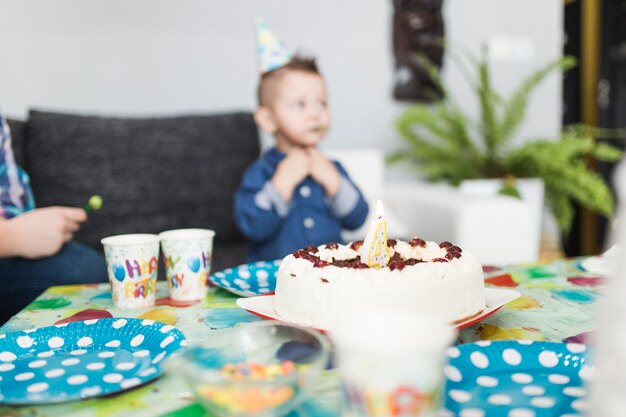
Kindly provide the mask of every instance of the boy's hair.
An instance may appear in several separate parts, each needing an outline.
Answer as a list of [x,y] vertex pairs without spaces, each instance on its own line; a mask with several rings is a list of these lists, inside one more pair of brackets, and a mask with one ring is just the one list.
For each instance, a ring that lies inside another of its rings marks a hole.
[[257,91],[257,97],[259,105],[266,105],[268,100],[267,95],[268,86],[282,77],[288,70],[297,71],[301,71],[320,75],[315,58],[305,57],[296,54],[288,63],[272,71],[266,73],[261,76]]

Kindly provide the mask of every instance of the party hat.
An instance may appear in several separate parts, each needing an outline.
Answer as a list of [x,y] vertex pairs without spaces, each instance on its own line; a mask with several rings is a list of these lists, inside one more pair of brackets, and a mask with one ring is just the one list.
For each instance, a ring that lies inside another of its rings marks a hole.
[[293,53],[277,37],[271,30],[262,18],[257,18],[256,24],[257,26],[257,51],[259,71],[262,74],[268,73],[281,67],[288,63],[293,57]]

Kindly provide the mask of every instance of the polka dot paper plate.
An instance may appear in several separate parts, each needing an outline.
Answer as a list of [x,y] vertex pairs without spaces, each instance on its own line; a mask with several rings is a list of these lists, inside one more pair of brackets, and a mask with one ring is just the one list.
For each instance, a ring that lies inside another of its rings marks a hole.
[[593,372],[593,364],[585,345],[550,342],[515,341],[500,341],[496,342],[480,342],[453,347],[448,350],[449,363],[443,368],[446,379],[444,416],[476,417],[582,417],[587,409],[586,390],[585,383]]
[[61,402],[110,394],[148,382],[161,374],[161,363],[166,357],[186,344],[184,336],[180,331],[172,326],[150,320],[123,318],[90,320],[23,331],[12,332],[0,335],[0,403],[15,404],[29,404]]
[[209,279],[211,283],[242,297],[249,297],[266,294],[274,292],[276,284],[276,274],[282,260],[276,260],[274,261],[264,261],[241,265],[237,267],[226,269],[211,275]]

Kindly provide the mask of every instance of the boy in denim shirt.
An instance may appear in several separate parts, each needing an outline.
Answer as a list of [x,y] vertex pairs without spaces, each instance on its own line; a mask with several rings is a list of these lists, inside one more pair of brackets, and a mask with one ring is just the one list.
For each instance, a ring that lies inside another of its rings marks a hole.
[[[306,246],[341,241],[341,229],[354,230],[363,224],[368,214],[368,207],[361,193],[340,164],[326,158],[317,148],[329,128],[330,121],[325,84],[314,60],[297,56],[293,57],[281,47],[265,25],[261,24],[259,38],[262,71],[258,94],[259,105],[255,113],[255,121],[260,128],[274,135],[277,143],[246,170],[235,197],[235,216],[239,228],[252,242],[249,257],[249,262],[282,258],[288,254]],[[271,45],[263,48],[263,35],[271,41]]]

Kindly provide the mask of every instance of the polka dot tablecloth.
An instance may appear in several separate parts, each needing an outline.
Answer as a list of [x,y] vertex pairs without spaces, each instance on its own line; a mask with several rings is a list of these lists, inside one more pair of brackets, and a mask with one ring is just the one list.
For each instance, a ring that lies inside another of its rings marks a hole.
[[25,404],[60,402],[109,394],[137,386],[153,379],[161,374],[161,363],[168,356],[186,343],[183,334],[172,326],[148,320],[119,318],[115,319],[99,319],[39,328],[33,331],[12,332],[0,335],[0,403]]
[[212,274],[209,279],[211,283],[230,292],[243,297],[248,297],[266,294],[274,292],[276,285],[276,274],[282,260],[275,261],[264,261],[242,265],[237,267],[231,268]]
[[587,408],[585,381],[591,376],[593,367],[585,345],[572,343],[535,342],[529,341],[506,341],[494,342],[484,341],[450,348],[447,353],[450,362],[443,368],[446,379],[445,398],[445,408],[440,416],[481,417],[567,417],[583,416]]

